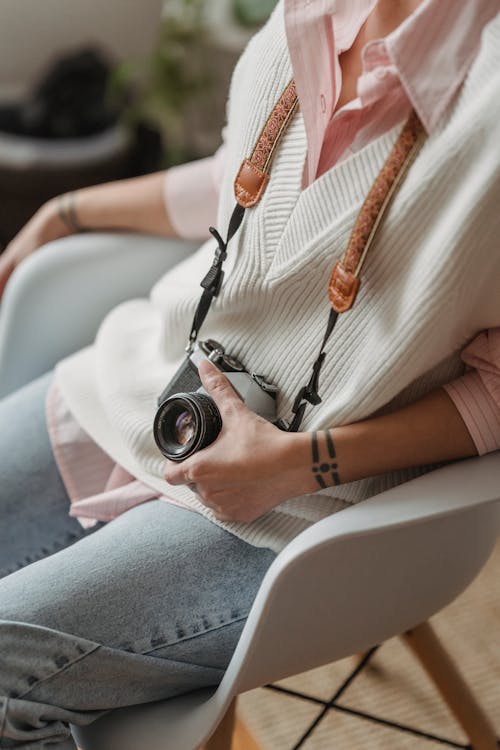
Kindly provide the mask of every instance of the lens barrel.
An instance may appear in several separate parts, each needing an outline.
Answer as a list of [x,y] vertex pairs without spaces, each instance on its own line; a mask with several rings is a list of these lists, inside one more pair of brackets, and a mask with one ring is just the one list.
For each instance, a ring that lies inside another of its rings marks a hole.
[[205,394],[196,393],[180,393],[172,395],[160,405],[155,416],[153,430],[155,442],[163,455],[170,460],[180,462],[209,445],[216,439],[222,428],[222,420],[219,410],[211,397]]

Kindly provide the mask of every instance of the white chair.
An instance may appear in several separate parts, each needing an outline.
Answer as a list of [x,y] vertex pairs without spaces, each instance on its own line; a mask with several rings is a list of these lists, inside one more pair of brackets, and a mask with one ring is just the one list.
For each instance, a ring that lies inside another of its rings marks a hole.
[[169,241],[156,237],[132,234],[83,234],[50,243],[32,256],[16,270],[6,289],[0,308],[0,398],[48,371],[62,358],[92,342],[100,322],[107,312],[124,300],[147,295],[153,283],[172,265],[178,262],[197,246],[193,243]]
[[[476,750],[494,750],[498,745],[494,731],[426,620],[448,604],[466,588],[488,560],[500,530],[500,452],[486,456],[450,464],[318,522],[295,538],[277,557],[264,578],[231,661],[220,686],[157,703],[126,708],[109,713],[85,729],[73,728],[75,740],[83,750],[194,750],[204,743],[211,750],[229,750],[233,730],[235,698],[239,693],[366,650],[401,633],[422,662]],[[143,294],[168,265],[187,252],[180,243],[131,235],[86,235],[50,244],[17,270],[7,289],[0,318],[0,390],[5,393],[49,369],[59,358],[91,341],[102,314],[122,299]]]

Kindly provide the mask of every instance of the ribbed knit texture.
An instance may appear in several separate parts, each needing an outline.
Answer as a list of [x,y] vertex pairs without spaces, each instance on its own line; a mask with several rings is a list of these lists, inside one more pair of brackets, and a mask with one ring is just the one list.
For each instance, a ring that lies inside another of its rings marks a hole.
[[[330,343],[320,382],[321,406],[307,409],[303,430],[346,424],[402,406],[464,372],[459,350],[481,329],[500,325],[499,176],[497,153],[500,136],[500,18],[486,26],[481,49],[458,96],[427,141],[401,187],[364,265],[361,289],[353,309],[340,318]],[[299,386],[307,381],[325,329],[328,312],[327,283],[334,261],[343,253],[358,210],[398,135],[399,125],[324,174],[304,191],[299,190],[307,144],[300,112],[285,136],[274,163],[270,183],[260,204],[247,212],[242,227],[230,245],[224,285],[202,329],[202,338],[217,338],[250,369],[264,374],[280,387],[279,416],[287,418]],[[190,323],[200,294],[199,282],[212,259],[215,242],[211,240],[155,284],[149,300],[131,300],[112,311],[103,322],[94,346],[64,361],[58,368],[59,383],[69,406],[83,428],[115,460],[135,476],[167,495],[186,503],[251,544],[279,550],[306,527],[325,516],[426,471],[428,466],[377,476],[287,501],[250,524],[220,522],[186,487],[170,487],[163,478],[164,462],[153,441],[152,424],[158,395],[181,363]],[[228,108],[226,167],[219,206],[218,229],[225,234],[234,202],[232,184],[242,159],[250,154],[262,126],[291,76],[280,3],[266,27],[250,42],[234,73]]]

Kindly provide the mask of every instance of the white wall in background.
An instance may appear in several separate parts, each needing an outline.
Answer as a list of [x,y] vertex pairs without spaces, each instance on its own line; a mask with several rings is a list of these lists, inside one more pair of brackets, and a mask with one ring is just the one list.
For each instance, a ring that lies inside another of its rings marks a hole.
[[141,56],[149,52],[155,42],[164,0],[0,0],[0,98],[4,100],[23,96],[53,59],[59,54],[80,48],[85,45],[94,45],[121,59]]

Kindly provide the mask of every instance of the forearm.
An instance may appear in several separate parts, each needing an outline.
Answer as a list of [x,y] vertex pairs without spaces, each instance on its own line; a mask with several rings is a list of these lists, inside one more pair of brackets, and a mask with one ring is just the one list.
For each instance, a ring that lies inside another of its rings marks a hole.
[[[177,236],[166,209],[164,197],[164,188],[165,172],[159,172],[147,176],[112,182],[81,189],[72,194],[74,217],[79,225],[84,229],[99,231],[119,230],[151,233],[170,237]],[[64,198],[56,198],[50,202],[48,209],[53,214],[65,213],[67,206]]]
[[300,433],[296,435],[295,456],[301,455],[306,491],[312,492],[326,486],[349,482],[378,474],[405,468],[464,458],[478,454],[475,445],[456,407],[443,389],[436,389],[417,401],[389,414],[315,433]]
[[352,481],[393,470],[462,458],[476,454],[475,445],[455,405],[443,389],[435,390],[416,402],[389,414],[314,433],[309,432],[293,433],[280,430],[248,409],[236,393],[223,373],[207,360],[201,363],[199,370],[204,389],[214,400],[222,417],[222,432],[211,445],[179,463],[167,462],[165,478],[171,485],[187,484],[220,520],[252,521],[287,499],[316,492],[321,488]]

